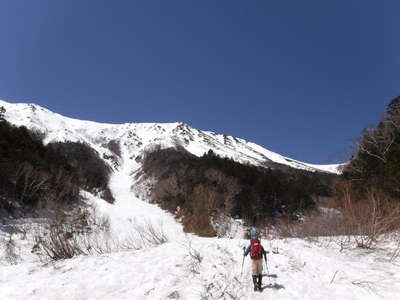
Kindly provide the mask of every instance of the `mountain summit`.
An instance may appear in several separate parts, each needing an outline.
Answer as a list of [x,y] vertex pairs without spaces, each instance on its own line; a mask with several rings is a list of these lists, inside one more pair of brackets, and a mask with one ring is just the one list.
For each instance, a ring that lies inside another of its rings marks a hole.
[[180,146],[199,157],[210,150],[222,157],[228,157],[238,162],[267,167],[276,164],[283,165],[299,169],[332,173],[340,173],[339,165],[318,165],[301,162],[278,154],[268,150],[254,143],[236,137],[195,129],[184,123],[135,123],[113,124],[100,123],[75,119],[63,116],[35,104],[25,103],[11,103],[0,100],[0,105],[6,109],[5,118],[11,123],[17,126],[23,126],[44,136],[44,143],[69,141],[86,143],[99,152],[102,157],[107,160],[112,167],[116,168],[118,164],[115,151],[110,145],[117,145],[119,158],[126,157],[134,159],[142,155],[144,151],[157,147],[167,148]]

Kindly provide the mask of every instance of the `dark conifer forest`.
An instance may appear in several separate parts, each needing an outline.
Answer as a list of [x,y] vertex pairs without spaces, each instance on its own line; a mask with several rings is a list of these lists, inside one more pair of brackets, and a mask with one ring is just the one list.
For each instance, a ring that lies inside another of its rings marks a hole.
[[39,208],[53,208],[60,205],[66,207],[80,200],[80,189],[99,193],[106,199],[112,203],[113,199],[108,187],[109,168],[93,149],[83,144],[69,142],[44,145],[41,134],[32,132],[25,127],[17,127],[10,124],[0,116],[0,210],[9,214],[20,213]]

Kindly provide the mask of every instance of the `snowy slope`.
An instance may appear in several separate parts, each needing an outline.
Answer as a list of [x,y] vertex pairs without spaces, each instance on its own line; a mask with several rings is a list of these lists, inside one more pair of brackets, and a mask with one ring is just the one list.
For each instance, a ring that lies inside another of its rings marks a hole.
[[0,100],[0,106],[4,106],[6,110],[6,120],[18,126],[24,125],[29,128],[45,134],[45,142],[60,141],[79,141],[87,143],[100,153],[108,156],[112,154],[106,145],[111,141],[116,141],[125,146],[127,153],[122,154],[133,159],[141,155],[145,149],[150,149],[158,144],[164,147],[179,145],[195,155],[200,156],[211,149],[216,153],[224,157],[229,157],[239,162],[248,162],[255,165],[267,165],[269,161],[297,168],[312,171],[321,171],[335,173],[339,173],[339,165],[313,165],[291,159],[270,151],[256,144],[234,137],[195,129],[183,123],[141,123],[107,124],[79,120],[65,117],[34,104],[13,104]]
[[[112,237],[117,240],[129,235],[133,222],[149,222],[157,226],[161,223],[169,241],[159,246],[137,250],[120,250],[101,255],[83,256],[50,264],[42,264],[30,251],[33,244],[32,233],[25,240],[20,234],[15,240],[20,257],[17,264],[13,265],[1,258],[7,233],[0,224],[0,299],[15,300],[47,300],[170,299],[302,299],[344,299],[397,299],[400,292],[400,267],[388,261],[388,254],[395,249],[395,245],[387,245],[372,254],[365,250],[341,251],[337,243],[312,243],[297,239],[275,240],[263,240],[266,249],[279,248],[279,254],[270,254],[268,264],[270,278],[266,275],[263,281],[265,288],[262,294],[253,292],[250,271],[250,261],[247,257],[241,273],[242,249],[248,242],[239,237],[232,239],[202,238],[184,233],[181,225],[173,216],[157,207],[136,197],[131,176],[142,167],[135,159],[146,148],[158,143],[168,146],[190,140],[185,146],[188,150],[199,155],[211,145],[217,153],[225,153],[257,163],[263,163],[261,153],[271,159],[285,159],[259,146],[227,136],[231,143],[236,143],[238,152],[224,140],[224,136],[195,130],[183,124],[102,124],[65,118],[41,108],[24,104],[9,104],[1,102],[0,105],[6,106],[8,119],[15,124],[28,126],[46,133],[47,142],[57,140],[77,140],[89,143],[104,155],[111,151],[104,145],[110,140],[117,139],[121,140],[121,155],[110,182],[110,188],[116,200],[113,205],[86,193],[86,199],[97,208],[97,213],[110,217]],[[189,254],[195,251],[199,254],[199,262]],[[201,137],[208,139],[207,144]]]
[[[116,200],[115,205],[111,205],[100,199],[89,197],[93,204],[98,206],[99,212],[110,216],[113,233],[116,237],[129,232],[129,219],[162,222],[170,241],[159,246],[135,251],[120,251],[102,255],[84,256],[44,265],[29,255],[29,242],[21,240],[16,241],[22,253],[28,253],[17,265],[10,265],[0,260],[0,299],[15,300],[29,299],[34,300],[78,300],[139,299],[143,300],[172,299],[258,299],[317,300],[324,299],[328,300],[381,299],[397,299],[400,292],[400,266],[387,261],[388,250],[382,248],[374,254],[364,250],[339,252],[339,245],[335,243],[312,243],[297,239],[275,240],[263,240],[266,249],[279,248],[279,254],[269,254],[268,259],[269,277],[265,275],[263,282],[265,289],[262,293],[254,292],[252,288],[249,257],[245,262],[243,272],[241,272],[242,256],[242,247],[249,242],[240,238],[234,239],[202,238],[183,233],[182,228],[171,216],[152,204],[143,202],[136,198],[129,187],[130,179],[130,169],[140,166],[125,157],[127,166],[115,172],[111,181],[111,188]],[[189,242],[191,249],[199,253],[201,261],[194,260],[189,254]],[[3,236],[0,229],[0,241]]]
[[[194,273],[188,269],[189,260],[185,246],[177,243],[168,243],[153,249],[134,252],[121,252],[98,256],[80,257],[45,266],[35,263],[27,263],[14,266],[1,266],[0,279],[0,298],[10,300],[22,299],[37,300],[126,300],[138,299],[142,300],[181,299],[189,300],[206,299],[274,299],[297,300],[370,300],[387,299],[397,300],[400,290],[400,268],[396,265],[380,262],[380,256],[369,256],[358,253],[342,254],[336,249],[323,248],[300,240],[291,240],[281,241],[280,254],[270,255],[268,265],[270,271],[272,288],[266,288],[262,293],[252,292],[249,258],[245,262],[243,275],[241,275],[241,247],[246,241],[219,239],[193,239],[192,244],[202,255],[203,259],[199,267],[199,274]],[[268,277],[264,277],[263,282],[267,287],[270,283]]]

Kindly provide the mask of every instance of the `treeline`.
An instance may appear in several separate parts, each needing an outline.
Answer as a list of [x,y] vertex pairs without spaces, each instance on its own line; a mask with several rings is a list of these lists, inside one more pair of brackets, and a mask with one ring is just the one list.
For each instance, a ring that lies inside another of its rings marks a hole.
[[359,143],[358,151],[355,156],[351,159],[349,164],[344,168],[343,178],[351,183],[357,198],[364,199],[367,192],[371,187],[379,190],[394,199],[400,200],[400,96],[391,101],[387,107],[386,114],[376,127],[364,130]]
[[15,127],[3,119],[4,110],[0,108],[0,210],[9,214],[16,214],[34,208],[50,208],[61,205],[69,205],[80,200],[80,189],[101,193],[108,201],[112,202],[113,198],[107,186],[110,170],[94,150],[84,144],[67,142],[44,145],[41,136],[30,131],[25,127]]
[[152,189],[152,199],[162,207],[178,214],[182,219],[185,230],[207,236],[216,234],[209,220],[222,213],[245,220],[247,224],[257,225],[265,220],[284,215],[294,218],[299,214],[315,207],[317,197],[331,195],[330,184],[335,176],[324,173],[315,173],[289,168],[275,169],[265,168],[242,164],[228,158],[222,158],[211,151],[201,157],[197,157],[182,149],[172,149],[157,150],[146,155],[143,164],[143,171],[145,175],[157,179]]

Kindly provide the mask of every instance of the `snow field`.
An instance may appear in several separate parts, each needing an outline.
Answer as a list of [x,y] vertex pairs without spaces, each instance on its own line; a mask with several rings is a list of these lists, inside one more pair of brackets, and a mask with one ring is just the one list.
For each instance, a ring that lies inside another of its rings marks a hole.
[[[169,241],[161,245],[135,250],[120,251],[102,255],[84,256],[44,265],[31,257],[15,265],[2,264],[0,275],[0,299],[14,300],[25,299],[39,300],[130,299],[307,299],[397,299],[400,292],[400,267],[384,259],[385,250],[369,253],[359,250],[339,252],[339,247],[333,243],[328,247],[298,239],[264,240],[263,244],[268,251],[278,246],[279,254],[268,254],[268,266],[271,277],[264,277],[263,284],[268,287],[261,293],[253,291],[251,276],[251,265],[249,257],[246,257],[242,275],[241,270],[243,247],[249,242],[241,239],[202,238],[183,232],[182,227],[173,217],[156,206],[137,199],[131,189],[131,172],[136,166],[132,162],[127,164],[112,176],[110,185],[117,202],[113,206],[95,197],[88,199],[97,206],[98,212],[107,215],[111,220],[111,231],[115,238],[122,239],[130,232],[133,222],[150,222],[155,226],[162,222],[164,231]],[[21,244],[23,254],[29,252],[29,243],[25,242]]]
[[[110,218],[112,239],[123,240],[130,237],[135,224],[143,225],[152,224],[156,229],[161,227],[168,238],[166,243],[137,250],[119,250],[108,254],[77,257],[73,259],[44,264],[38,261],[37,257],[30,253],[32,241],[16,239],[21,257],[16,265],[11,265],[5,261],[0,261],[0,300],[52,300],[165,299],[319,299],[400,299],[400,265],[388,262],[387,253],[394,245],[386,245],[381,249],[371,253],[364,250],[340,251],[338,246],[333,243],[328,247],[298,239],[262,241],[268,251],[277,246],[280,254],[268,254],[268,266],[271,277],[263,277],[264,285],[272,284],[261,293],[253,292],[250,261],[247,256],[241,275],[243,247],[249,242],[239,238],[232,239],[202,238],[184,233],[181,224],[170,214],[153,205],[138,198],[133,191],[133,175],[140,166],[134,158],[140,156],[145,146],[154,142],[168,144],[174,142],[168,138],[179,124],[130,124],[112,125],[69,119],[37,107],[35,112],[31,107],[24,104],[10,104],[0,101],[0,105],[6,106],[8,116],[13,123],[43,130],[47,135],[46,141],[69,140],[87,142],[102,154],[109,154],[102,144],[112,140],[120,140],[122,157],[119,166],[111,178],[110,187],[117,202],[112,205],[89,194],[85,194],[98,213]],[[264,156],[302,168],[305,164],[284,158],[252,143],[228,137],[228,142],[234,146],[225,145],[224,136],[205,132],[205,136],[213,140],[216,153],[221,153],[239,159],[243,156],[251,157],[255,163]],[[191,152],[200,155],[209,148],[198,137],[186,147]],[[0,230],[0,242],[8,238],[6,233]],[[203,136],[200,131],[191,129],[193,133]],[[241,148],[240,152],[234,152],[235,148]]]
[[[0,299],[58,299],[62,300],[99,299],[179,299],[199,299],[388,299],[398,299],[399,285],[399,266],[379,261],[379,255],[372,257],[364,253],[341,253],[334,249],[323,248],[300,240],[289,240],[281,241],[280,254],[268,254],[268,265],[271,275],[277,275],[271,278],[273,288],[266,288],[263,293],[253,292],[250,273],[250,261],[248,256],[245,261],[243,275],[240,275],[242,252],[241,248],[247,241],[237,240],[189,237],[186,243],[174,241],[153,248],[94,256],[80,257],[43,266],[37,263],[23,263],[12,266],[3,266],[0,275]],[[189,239],[192,248],[200,254],[202,260],[193,259],[189,253]],[[263,284],[269,285],[268,277],[264,277]]]

